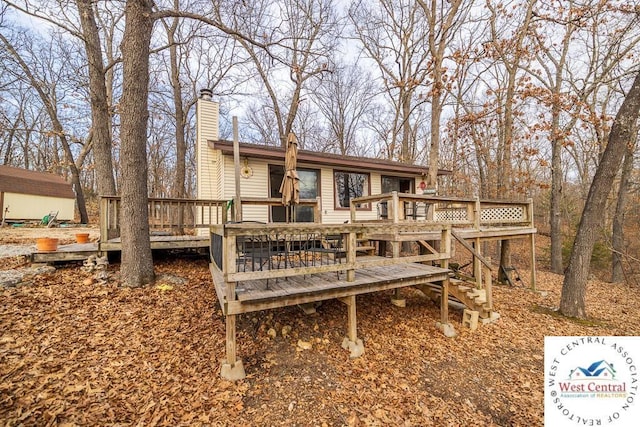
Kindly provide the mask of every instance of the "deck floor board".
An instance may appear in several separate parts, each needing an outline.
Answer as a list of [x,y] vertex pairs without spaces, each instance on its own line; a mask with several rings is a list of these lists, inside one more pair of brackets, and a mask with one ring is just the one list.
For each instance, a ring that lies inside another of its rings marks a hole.
[[420,280],[426,282],[434,280],[442,280],[442,277],[448,275],[449,270],[429,265],[408,263],[395,266],[378,266],[359,269],[355,273],[355,280],[351,282],[346,280],[346,274],[342,273],[338,276],[335,272],[320,273],[311,275],[291,276],[285,279],[270,279],[268,285],[265,279],[239,282],[236,289],[237,298],[242,303],[249,303],[266,300],[283,299],[304,294],[329,292],[336,289],[361,288],[363,292],[374,291],[379,286],[396,283],[401,287],[403,282]]

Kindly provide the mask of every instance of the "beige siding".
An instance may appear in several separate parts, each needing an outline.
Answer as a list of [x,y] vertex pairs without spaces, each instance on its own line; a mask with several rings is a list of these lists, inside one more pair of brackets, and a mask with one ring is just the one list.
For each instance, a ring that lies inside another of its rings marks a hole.
[[[252,174],[249,178],[240,177],[240,190],[242,198],[265,198],[269,197],[269,185],[268,164],[265,160],[257,159],[248,159],[248,166],[252,169]],[[223,156],[225,182],[224,180],[224,186],[223,199],[232,199],[235,195],[235,170],[233,156]],[[242,217],[244,221],[254,221],[269,222],[268,207],[264,206],[245,206],[243,209],[243,215]],[[241,167],[244,166],[244,157],[241,160]]]
[[52,212],[58,212],[57,219],[67,221],[73,221],[75,217],[75,199],[60,198],[4,192],[4,207],[9,209],[6,216],[7,219],[34,220],[40,220],[46,215]]
[[[221,185],[220,180],[222,176],[220,170],[220,151],[209,149],[208,140],[216,141],[219,137],[219,130],[218,121],[219,107],[218,103],[207,100],[200,99],[197,101],[196,122],[196,150],[197,186],[196,195],[198,199],[220,199],[220,191]],[[208,233],[208,229],[197,229],[197,235],[205,235]],[[205,223],[209,222],[210,218],[198,218],[198,221]],[[209,216],[207,211],[204,216]]]
[[[323,223],[343,223],[350,219],[350,210],[335,210],[334,177],[334,169],[330,168],[323,168],[321,171],[322,210],[323,218],[322,216]],[[369,176],[371,194],[379,194],[381,190],[381,179],[379,173],[370,173]],[[377,218],[377,208],[375,203],[370,210],[357,211],[357,220],[368,220]]]
[[217,180],[220,176],[217,170],[219,164],[218,159],[217,150],[211,150],[208,145],[209,140],[218,140],[219,136],[218,131],[218,103],[211,101],[199,99],[197,103],[197,119],[196,117],[197,129],[196,153],[197,161],[197,198],[202,199],[215,199],[219,198],[219,183]]

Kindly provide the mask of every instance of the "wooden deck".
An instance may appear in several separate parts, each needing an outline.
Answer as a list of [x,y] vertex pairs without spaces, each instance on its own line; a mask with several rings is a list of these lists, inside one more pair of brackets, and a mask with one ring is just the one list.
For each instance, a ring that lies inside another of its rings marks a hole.
[[[235,299],[227,301],[224,278],[220,271],[214,268],[211,269],[214,283],[222,309],[227,314],[235,314],[301,304],[362,294],[422,284],[445,281],[450,276],[450,270],[434,266],[415,263],[393,265],[376,265],[356,269],[353,281],[348,281],[345,272],[329,272],[268,279],[247,280],[235,283]],[[375,264],[389,260],[383,257],[357,257],[358,262]]]
[[[102,256],[106,255],[110,252],[119,252],[123,249],[120,238],[115,238],[104,242],[94,242],[83,244],[73,243],[75,244],[59,245],[56,251],[37,251],[31,254],[31,261],[34,263],[48,263],[74,261],[82,261],[87,259],[91,256]],[[151,250],[164,250],[205,249],[209,247],[209,236],[180,235],[178,236],[150,236]]]

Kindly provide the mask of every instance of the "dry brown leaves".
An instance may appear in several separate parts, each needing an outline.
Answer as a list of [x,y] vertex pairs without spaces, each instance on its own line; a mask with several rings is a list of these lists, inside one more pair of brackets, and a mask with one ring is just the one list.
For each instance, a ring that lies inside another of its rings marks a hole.
[[[419,426],[464,425],[542,425],[543,410],[543,340],[545,335],[640,335],[640,320],[636,317],[639,289],[596,282],[589,284],[588,312],[598,321],[579,323],[550,314],[542,308],[558,306],[561,276],[539,272],[539,289],[547,292],[546,296],[521,288],[496,287],[494,300],[502,319],[473,332],[460,328],[460,312],[450,314],[459,334],[456,338],[446,338],[434,327],[440,310],[418,291],[406,290],[407,308],[391,306],[388,292],[358,297],[359,336],[365,341],[365,355],[352,361],[340,345],[346,330],[346,307],[336,301],[326,301],[314,315],[305,315],[297,306],[240,316],[238,327],[238,351],[249,377],[235,384],[219,379],[219,366],[224,354],[225,326],[204,260],[162,260],[156,264],[158,273],[168,273],[188,279],[184,284],[136,289],[82,283],[88,276],[76,267],[61,268],[54,274],[36,277],[29,286],[0,290],[0,418],[8,425],[381,425]],[[299,340],[313,344],[305,351],[297,346]],[[292,327],[285,338],[281,332],[284,326]],[[273,328],[278,334],[272,339],[267,332]]]

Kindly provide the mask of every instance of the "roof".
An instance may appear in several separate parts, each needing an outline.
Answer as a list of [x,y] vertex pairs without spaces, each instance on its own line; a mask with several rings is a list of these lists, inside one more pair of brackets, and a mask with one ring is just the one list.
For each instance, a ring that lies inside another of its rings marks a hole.
[[[410,176],[427,175],[429,168],[425,166],[408,164],[387,160],[343,155],[331,153],[298,150],[297,163],[314,165],[329,166],[351,170],[376,171],[398,175]],[[284,161],[285,148],[255,144],[239,143],[240,155],[245,157]],[[233,142],[225,140],[207,141],[211,148],[221,150],[223,154],[233,155]],[[448,175],[452,174],[450,170],[438,169],[438,175]]]
[[60,176],[51,173],[34,171],[8,166],[0,165],[0,192],[7,192],[21,194],[27,194],[43,196],[74,199],[75,195],[71,184],[66,181]]

